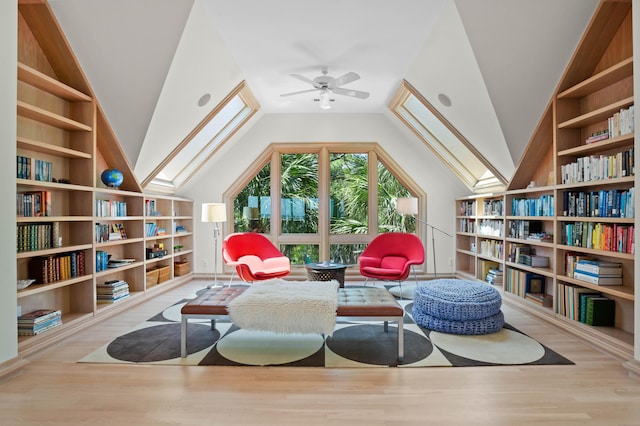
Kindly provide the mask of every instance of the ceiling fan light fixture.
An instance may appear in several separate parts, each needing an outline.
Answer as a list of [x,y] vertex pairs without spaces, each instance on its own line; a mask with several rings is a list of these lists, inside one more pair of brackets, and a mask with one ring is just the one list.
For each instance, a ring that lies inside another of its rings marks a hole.
[[329,109],[331,108],[330,101],[330,97],[328,91],[324,90],[320,95],[320,105],[321,109]]

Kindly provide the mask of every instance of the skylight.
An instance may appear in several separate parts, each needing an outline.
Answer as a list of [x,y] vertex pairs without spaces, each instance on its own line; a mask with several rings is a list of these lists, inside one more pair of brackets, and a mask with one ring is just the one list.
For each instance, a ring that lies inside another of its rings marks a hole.
[[475,148],[423,97],[407,82],[403,81],[391,104],[390,108],[450,169],[455,174],[475,193],[504,190],[507,182]]
[[144,188],[164,192],[173,192],[188,180],[237,130],[241,128],[258,109],[258,105],[244,82],[238,86],[200,122],[198,126],[189,134],[167,158],[150,176],[143,184]]

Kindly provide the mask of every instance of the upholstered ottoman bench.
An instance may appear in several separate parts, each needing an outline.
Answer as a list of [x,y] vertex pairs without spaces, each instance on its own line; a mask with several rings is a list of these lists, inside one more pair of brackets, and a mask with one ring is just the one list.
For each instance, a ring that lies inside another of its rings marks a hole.
[[[348,321],[384,321],[384,331],[388,331],[388,322],[396,322],[398,337],[398,361],[402,360],[404,355],[404,334],[403,330],[404,318],[404,309],[386,289],[374,287],[348,287],[338,289],[337,297],[338,301],[336,315],[337,319]],[[220,319],[229,320],[228,304],[235,298],[244,292],[249,287],[225,287],[223,288],[211,288],[184,305],[181,310],[181,357],[187,357],[187,325],[189,319],[207,319],[211,321],[211,328],[215,330],[215,320]]]
[[501,308],[502,299],[498,291],[488,284],[479,282],[455,279],[440,279],[419,284],[415,289],[412,316],[417,324],[428,329],[453,334],[473,335],[494,333],[500,330],[504,324],[504,317]]

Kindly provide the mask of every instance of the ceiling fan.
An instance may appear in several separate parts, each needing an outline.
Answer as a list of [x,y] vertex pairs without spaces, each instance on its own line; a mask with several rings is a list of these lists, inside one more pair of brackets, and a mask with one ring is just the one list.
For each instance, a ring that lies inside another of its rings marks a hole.
[[321,109],[330,109],[330,102],[334,100],[330,98],[331,94],[341,95],[353,97],[361,99],[365,99],[369,97],[369,93],[367,92],[343,88],[342,86],[361,78],[356,72],[349,72],[337,78],[329,77],[327,67],[321,69],[322,75],[317,77],[312,80],[299,74],[289,74],[293,77],[304,82],[311,84],[315,88],[306,90],[288,93],[280,95],[283,97],[312,92],[319,91],[321,96],[316,100],[320,102]]

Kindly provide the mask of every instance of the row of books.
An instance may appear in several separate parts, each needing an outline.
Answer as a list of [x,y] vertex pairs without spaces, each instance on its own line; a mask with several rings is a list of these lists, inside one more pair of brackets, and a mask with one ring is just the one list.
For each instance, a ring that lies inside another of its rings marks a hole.
[[564,216],[575,217],[609,217],[634,218],[634,208],[635,190],[632,186],[629,190],[620,190],[614,189],[610,190],[586,191],[565,191],[563,194],[563,212]]
[[96,285],[97,295],[97,303],[104,304],[114,303],[129,297],[130,293],[129,290],[129,286],[127,282],[123,280],[110,280]]
[[96,223],[95,226],[96,242],[102,242],[126,239],[127,237],[125,229],[123,223],[104,224],[100,223]]
[[478,225],[478,233],[482,235],[495,236],[501,237],[503,234],[503,221],[499,220],[487,219],[482,219]]
[[19,179],[31,179],[39,181],[52,182],[52,177],[53,163],[44,160],[18,155],[17,158],[17,167],[16,171],[17,173],[16,177]]
[[576,222],[574,223],[562,223],[561,228],[561,244],[571,246],[623,253],[633,254],[635,250],[634,225],[607,224],[588,222]]
[[16,194],[16,214],[20,217],[34,217],[51,216],[52,202],[51,191],[31,191],[29,192],[21,192]]
[[85,255],[83,251],[76,251],[72,252],[48,256],[40,256],[33,258],[29,261],[29,277],[35,279],[35,283],[45,284],[85,275]]
[[144,215],[147,216],[157,216],[160,214],[159,213],[156,209],[156,200],[145,200],[144,203]]
[[507,268],[504,276],[505,283],[504,290],[524,298],[527,293],[545,293],[545,277],[541,275],[513,268]]
[[617,178],[634,175],[634,148],[630,148],[613,155],[595,155],[576,158],[576,161],[561,166],[561,184],[568,184],[595,181]]
[[504,211],[504,204],[502,199],[492,199],[483,201],[483,215],[502,216]]
[[622,108],[619,112],[615,112],[613,116],[608,118],[608,128],[607,132],[612,138],[635,132],[634,131],[634,105],[632,105],[628,108]]
[[475,216],[476,214],[476,202],[474,201],[461,201],[460,204],[460,208],[459,215],[464,216]]
[[155,223],[153,222],[147,222],[149,223],[145,223],[145,237],[150,237],[162,235],[166,235],[166,228],[160,227]]
[[100,217],[122,217],[127,216],[127,203],[122,201],[112,200],[99,200],[99,199],[95,201],[95,216]]
[[594,143],[600,141],[609,139],[610,135],[608,130],[603,130],[594,133],[590,136],[586,138],[585,143],[588,144]]
[[42,250],[48,249],[52,247],[52,223],[40,223],[36,224],[17,224],[17,252],[22,252]]
[[542,222],[536,220],[532,221],[526,220],[510,220],[508,223],[508,233],[510,238],[526,239],[532,234],[538,234],[542,232]]
[[501,241],[495,240],[480,240],[480,254],[486,256],[497,258],[502,258],[503,255],[504,245]]
[[538,198],[516,198],[512,199],[512,215],[517,216],[554,216],[554,195],[544,195]]
[[460,232],[471,233],[475,233],[475,220],[467,219],[459,219],[459,223],[458,230]]
[[26,314],[19,316],[17,321],[18,335],[37,335],[62,324],[62,315],[60,310],[50,309],[37,309],[39,310],[32,311]]
[[558,283],[558,313],[571,319],[577,321],[594,326],[614,326],[615,322],[615,301],[604,296],[600,293],[594,290],[569,284]]

